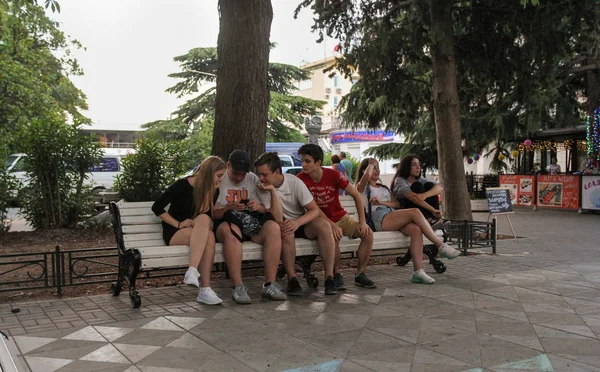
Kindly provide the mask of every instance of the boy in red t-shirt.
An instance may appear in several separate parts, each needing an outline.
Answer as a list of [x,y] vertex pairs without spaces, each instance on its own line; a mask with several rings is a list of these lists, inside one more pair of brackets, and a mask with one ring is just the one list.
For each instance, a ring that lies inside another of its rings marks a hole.
[[[321,167],[324,155],[322,149],[316,144],[307,144],[300,147],[298,153],[302,158],[303,171],[297,176],[305,183],[324,216],[330,221],[336,244],[336,248],[334,264],[334,280],[338,290],[345,289],[343,277],[340,271],[340,253],[339,242],[343,236],[362,239],[357,251],[358,261],[357,274],[355,278],[355,284],[366,288],[375,288],[376,286],[364,273],[372,250],[373,242],[373,233],[366,222],[361,196],[344,175],[336,170]],[[339,198],[339,190],[343,190],[354,199],[359,218],[359,222],[348,215],[341,205]]]

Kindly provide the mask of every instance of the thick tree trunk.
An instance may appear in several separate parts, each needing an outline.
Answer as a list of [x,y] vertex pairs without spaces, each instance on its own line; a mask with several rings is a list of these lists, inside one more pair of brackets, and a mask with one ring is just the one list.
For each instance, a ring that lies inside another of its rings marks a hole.
[[215,121],[212,144],[212,154],[226,158],[235,149],[247,150],[252,160],[265,151],[269,98],[268,81],[269,41],[273,12],[270,0],[219,0],[220,22],[217,51],[218,57]]
[[431,52],[433,64],[433,96],[440,179],[446,190],[442,198],[445,217],[453,219],[472,219],[470,200],[466,184],[462,148],[462,141],[460,119],[460,110],[456,82],[456,62],[454,56],[454,49],[452,11],[453,0],[430,0],[430,11],[432,27],[432,45]]
[[[597,73],[598,70],[594,70],[590,71],[587,71],[585,80],[586,84],[586,91],[587,99],[586,110],[589,115],[593,115],[595,109],[600,106],[600,74]],[[595,63],[596,65],[600,65],[600,59],[596,59],[598,60],[587,61],[588,64]]]

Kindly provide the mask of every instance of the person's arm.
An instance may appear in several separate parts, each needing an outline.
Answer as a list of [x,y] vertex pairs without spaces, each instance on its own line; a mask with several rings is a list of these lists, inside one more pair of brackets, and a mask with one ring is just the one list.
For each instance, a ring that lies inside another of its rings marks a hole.
[[237,210],[241,211],[245,210],[246,206],[246,205],[233,201],[235,202],[228,203],[227,205],[223,206],[219,203],[215,203],[215,208],[213,211],[213,219],[216,220],[222,219],[225,213],[230,210]]
[[354,200],[355,205],[359,219],[359,223],[361,224],[365,224],[366,226],[366,219],[362,201],[360,193],[359,193],[355,187],[349,184],[348,185],[344,190],[347,194],[351,196]]
[[303,207],[308,211],[302,216],[295,220],[299,227],[300,226],[306,225],[314,220],[319,217],[322,212],[314,200],[307,205]]
[[365,171],[359,182],[355,187],[359,193],[362,193],[365,189],[368,184],[369,181],[372,176],[372,174],[374,167],[372,164],[369,164],[365,170]]
[[421,194],[424,200],[430,197],[436,196],[444,192],[444,188],[438,183],[439,184],[435,184],[430,190],[425,192],[426,193]]
[[394,198],[390,198],[393,200],[389,201],[381,201],[377,200],[378,204],[381,205],[395,209],[397,209],[401,207],[401,206],[398,200]]
[[165,211],[166,206],[172,202],[173,198],[177,193],[176,187],[177,183],[174,183],[167,188],[158,198],[152,205],[152,210],[156,216],[166,223],[176,228],[179,228],[191,226],[191,220],[185,220],[181,222],[181,223]]
[[[274,186],[261,183],[260,182],[257,186],[259,194],[261,191],[270,195],[270,203],[268,209],[266,204],[262,203],[254,202],[260,205],[264,211],[264,212],[257,208],[259,212],[263,213],[267,211],[271,213],[277,223],[283,223],[283,213],[281,203],[278,195]],[[264,198],[267,196],[262,196],[259,200]],[[253,210],[254,206],[250,208]]]
[[365,237],[369,233],[371,229],[366,223],[366,219],[362,201],[360,193],[357,190],[353,185],[350,184],[344,189],[347,194],[351,195],[354,200],[358,215],[359,219],[359,225],[357,229],[360,237]]
[[425,194],[418,194],[412,191],[410,191],[406,193],[406,198],[415,204],[435,214],[437,210],[430,205],[423,199],[419,196]]

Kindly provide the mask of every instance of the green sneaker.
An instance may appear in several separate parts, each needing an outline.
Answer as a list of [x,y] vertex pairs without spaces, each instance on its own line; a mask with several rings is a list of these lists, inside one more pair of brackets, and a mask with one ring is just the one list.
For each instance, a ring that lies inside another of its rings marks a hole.
[[411,280],[413,283],[434,284],[435,280],[428,275],[427,274],[423,269],[413,272]]

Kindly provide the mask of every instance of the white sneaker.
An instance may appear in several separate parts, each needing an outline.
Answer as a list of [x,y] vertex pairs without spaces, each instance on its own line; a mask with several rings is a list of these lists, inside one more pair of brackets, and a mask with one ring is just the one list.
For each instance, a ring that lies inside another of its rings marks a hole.
[[428,275],[427,274],[423,269],[414,272],[413,273],[411,280],[413,283],[434,284],[435,280]]
[[222,303],[223,301],[222,299],[218,297],[216,293],[209,287],[205,287],[207,288],[200,288],[199,293],[197,298],[197,302],[202,303],[209,305],[217,305]]
[[193,286],[200,288],[199,277],[200,275],[197,269],[193,267],[189,267],[184,277],[184,284],[185,284]]
[[447,243],[443,243],[441,247],[438,249],[439,253],[442,258],[454,259],[459,256],[461,252],[455,249],[450,247]]

